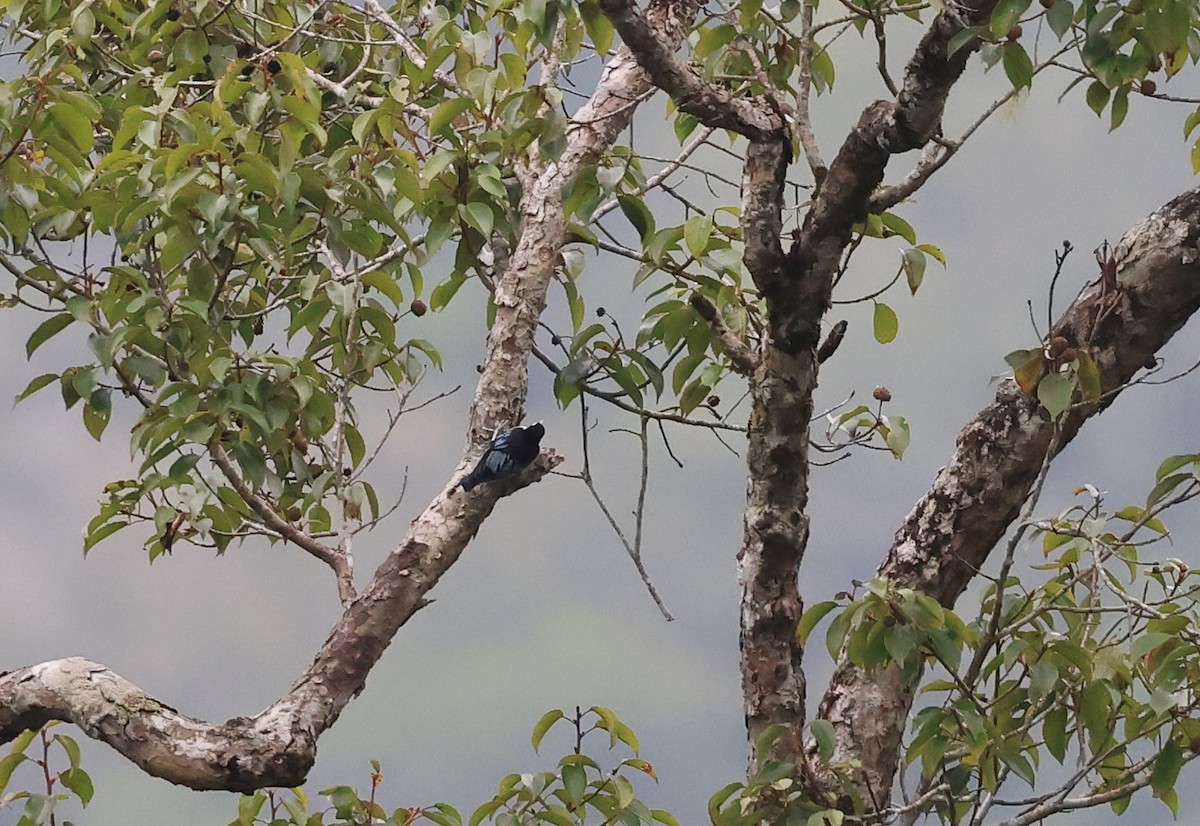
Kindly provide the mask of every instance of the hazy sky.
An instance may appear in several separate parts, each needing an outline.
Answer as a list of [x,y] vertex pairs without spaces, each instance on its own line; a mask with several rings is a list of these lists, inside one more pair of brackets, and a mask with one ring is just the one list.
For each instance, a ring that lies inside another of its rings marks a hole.
[[[368,759],[382,760],[386,779],[379,796],[388,807],[448,801],[466,813],[489,797],[503,774],[551,767],[567,743],[550,737],[539,758],[529,748],[529,730],[547,708],[599,705],[612,706],[636,731],[662,782],[639,785],[644,799],[691,824],[702,823],[708,795],[743,772],[745,760],[736,644],[738,591],[734,571],[745,484],[741,461],[705,434],[677,429],[670,434],[680,470],[655,446],[645,557],[648,568],[677,622],[663,623],[619,544],[578,482],[554,476],[501,502],[463,558],[433,593],[437,601],[404,627],[354,703],[321,742],[309,793],[338,782],[367,787]],[[949,256],[948,271],[931,264],[919,295],[889,298],[900,315],[900,337],[887,347],[871,340],[869,304],[833,310],[852,324],[846,342],[822,372],[819,405],[886,383],[893,391],[892,411],[909,417],[914,440],[903,462],[870,452],[813,473],[812,540],[802,578],[806,599],[821,600],[875,570],[899,522],[950,454],[958,429],[994,392],[988,378],[1004,371],[1004,353],[1036,344],[1025,302],[1032,299],[1041,319],[1054,252],[1066,238],[1077,247],[1064,272],[1058,307],[1098,274],[1089,252],[1194,183],[1180,126],[1189,109],[1133,97],[1127,124],[1114,134],[1083,103],[1081,87],[1056,104],[1067,78],[1039,77],[1034,94],[999,113],[900,214]],[[102,444],[93,441],[51,388],[4,414],[0,461],[6,475],[0,512],[0,671],[75,653],[98,660],[184,713],[213,721],[256,713],[284,692],[310,659],[339,613],[333,581],[321,564],[290,547],[246,546],[221,557],[184,547],[149,567],[137,531],[119,534],[82,559],[80,535],[106,482],[129,476],[128,412],[116,416]],[[407,469],[409,490],[400,513],[354,548],[362,582],[459,462],[475,371],[483,349],[482,287],[468,283],[448,314],[409,320],[403,334],[429,338],[444,350],[447,369],[426,381],[426,396],[463,385],[455,395],[411,416],[389,445],[376,487],[396,492]],[[1132,390],[1073,444],[1053,472],[1044,510],[1065,506],[1075,485],[1090,481],[1120,501],[1141,500],[1163,455],[1196,450],[1197,383],[1192,379],[1165,388]],[[216,826],[235,817],[235,795],[185,791],[145,776],[103,745],[85,743],[84,762],[99,789],[92,805],[74,822],[96,826],[147,823]],[[25,362],[23,340],[41,318],[11,309],[0,324],[0,397],[13,398],[35,375],[89,359],[78,331],[63,335]],[[826,158],[863,106],[880,94],[869,52],[838,57],[838,97],[814,106]],[[546,443],[568,456],[564,471],[579,470],[579,411],[558,412],[547,374],[535,367],[528,413],[547,422]],[[617,513],[627,516],[636,479],[636,442],[618,433],[606,436],[597,474]],[[627,294],[633,268],[606,260],[585,275],[592,302],[615,308],[626,331],[639,323]],[[976,61],[950,101],[947,132],[953,135],[1006,86],[1000,71],[983,78]],[[863,256],[842,297],[868,292],[892,277],[897,253],[882,247]],[[661,126],[662,99],[647,104],[639,124],[639,147],[668,152],[670,130]],[[1198,335],[1187,328],[1165,352],[1173,371],[1196,359]],[[1196,565],[1194,514],[1170,523],[1180,529],[1173,552]],[[819,644],[809,650],[811,702],[822,691],[829,659]],[[1166,808],[1147,799],[1139,822],[1166,822]],[[1189,70],[1165,90],[1195,95],[1196,73]],[[917,158],[893,159],[889,179],[900,178]],[[602,431],[623,423],[600,410]],[[0,809],[0,826],[15,822],[18,813]]]

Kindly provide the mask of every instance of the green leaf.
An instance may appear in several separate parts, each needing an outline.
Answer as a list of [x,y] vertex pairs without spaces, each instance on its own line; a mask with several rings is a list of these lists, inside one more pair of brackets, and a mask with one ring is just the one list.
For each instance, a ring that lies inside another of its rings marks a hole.
[[18,403],[32,395],[41,389],[51,384],[59,378],[58,374],[51,373],[47,373],[39,376],[30,381],[30,382],[22,392],[15,397],[14,403]]
[[541,742],[545,735],[555,723],[564,718],[564,714],[562,710],[558,709],[554,709],[545,713],[536,723],[532,733],[531,740],[532,746],[536,754],[540,746]]
[[886,428],[885,443],[888,448],[897,459],[901,459],[910,442],[911,436],[910,427],[905,418],[897,415],[883,416],[882,420]]
[[68,735],[56,734],[54,739],[64,750],[67,754],[70,768],[74,769],[79,767],[81,758],[80,748],[77,741]]
[[1192,454],[1182,454],[1169,457],[1163,460],[1157,469],[1155,475],[1156,481],[1160,481],[1185,466],[1200,463],[1200,454],[1194,453]]
[[896,313],[887,305],[881,302],[875,302],[874,307],[873,324],[874,336],[877,341],[884,344],[889,343],[896,338],[898,331],[898,319]]
[[1181,769],[1185,762],[1182,750],[1173,738],[1168,738],[1162,750],[1156,759],[1151,776],[1151,787],[1156,798],[1164,799],[1168,792],[1173,791]]
[[84,769],[76,767],[60,773],[59,778],[65,787],[74,793],[79,799],[83,807],[87,807],[94,795],[94,788],[91,778]]
[[1102,113],[1108,101],[1110,92],[1104,84],[1097,80],[1092,82],[1088,87],[1086,94],[1086,103],[1098,116]]
[[99,441],[111,418],[111,391],[106,388],[99,388],[92,393],[83,409],[83,422],[88,432],[95,440]]
[[472,107],[473,103],[471,99],[463,97],[464,98],[453,98],[438,105],[429,119],[428,128],[431,135],[436,135],[450,137],[458,130],[450,129],[448,134],[443,135],[457,117]]
[[617,195],[617,201],[623,213],[639,234],[644,245],[649,239],[655,232],[655,222],[652,214],[641,197],[627,194]]
[[584,22],[585,29],[599,55],[606,56],[611,48],[616,32],[610,20],[601,10],[596,0],[586,0],[579,5],[580,14]]
[[882,224],[888,231],[892,235],[898,235],[903,238],[910,244],[916,244],[917,237],[915,231],[909,223],[896,214],[889,212],[885,212],[879,216]]
[[827,761],[832,758],[836,741],[833,725],[826,719],[816,719],[811,722],[809,727],[822,760]]
[[809,607],[804,613],[797,624],[796,635],[798,641],[801,645],[805,645],[810,634],[825,616],[837,607],[838,603],[834,601],[823,601]]
[[62,331],[76,319],[68,312],[52,316],[40,324],[30,335],[26,343],[26,353],[28,358],[48,340]]
[[737,782],[731,782],[717,791],[710,797],[707,806],[707,810],[712,824],[720,824],[725,822],[721,816],[721,809],[730,798],[744,787],[744,784]]
[[1083,398],[1087,401],[1095,403],[1101,401],[1102,389],[1099,369],[1093,358],[1084,349],[1078,349],[1076,353],[1077,362],[1076,373]]
[[1021,16],[1030,5],[1031,0],[999,0],[992,14],[989,26],[990,32],[995,39],[1001,39],[1007,36],[1010,31],[1017,23]]
[[478,201],[474,201],[460,206],[459,211],[466,222],[474,228],[485,238],[490,238],[493,226],[493,214],[490,208],[485,204]]
[[1015,89],[1020,89],[1026,87],[1031,87],[1034,69],[1031,59],[1023,46],[1018,42],[1005,42],[1003,49],[1003,63],[1006,74]]
[[1046,717],[1043,723],[1042,732],[1048,751],[1060,764],[1064,762],[1068,746],[1067,729],[1067,707],[1059,706],[1051,711]]
[[933,258],[939,262],[943,267],[946,267],[946,259],[944,253],[938,246],[932,244],[925,243],[916,245],[915,249],[922,251],[928,256]]
[[6,788],[12,773],[16,767],[30,758],[18,751],[14,751],[0,759],[0,798]]
[[666,826],[681,826],[680,822],[670,813],[664,810],[658,809],[654,809],[650,811],[653,820],[662,823]]
[[444,803],[439,803],[431,806],[423,807],[421,816],[440,826],[462,826],[462,819],[460,813],[453,807]]
[[47,111],[48,117],[63,135],[67,137],[79,152],[87,153],[92,150],[94,143],[94,135],[92,122],[71,105],[64,102],[59,102],[51,106]]
[[570,764],[562,767],[562,779],[567,798],[573,805],[578,806],[583,800],[587,790],[587,783],[585,769],[580,765]]
[[435,287],[431,293],[429,305],[432,310],[437,311],[448,305],[461,286],[467,281],[466,277],[460,273],[455,272],[447,279]]
[[1115,130],[1121,126],[1128,112],[1130,84],[1125,84],[1120,87],[1113,96],[1110,114],[1110,132]]
[[923,281],[926,265],[926,258],[923,252],[916,248],[911,248],[903,251],[901,264],[911,294],[915,294]]
[[1054,0],[1046,12],[1046,19],[1049,27],[1060,40],[1070,28],[1074,18],[1075,10],[1070,0]]
[[712,235],[713,223],[711,216],[703,215],[697,215],[688,219],[684,226],[684,237],[686,245],[691,255],[695,258],[702,258],[707,248]]
[[1051,418],[1057,420],[1070,406],[1075,384],[1067,376],[1060,373],[1050,373],[1042,378],[1038,384],[1037,395],[1040,402],[1050,414]]
[[496,812],[504,805],[504,800],[498,796],[492,800],[486,802],[477,808],[468,822],[468,826],[477,826]]

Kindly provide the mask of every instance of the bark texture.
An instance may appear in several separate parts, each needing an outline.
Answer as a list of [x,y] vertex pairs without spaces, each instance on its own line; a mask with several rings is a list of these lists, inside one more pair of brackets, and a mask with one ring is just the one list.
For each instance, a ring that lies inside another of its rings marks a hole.
[[[399,546],[380,565],[366,589],[350,603],[305,672],[281,699],[256,716],[213,725],[182,715],[99,664],[80,658],[52,661],[0,675],[0,743],[10,741],[23,730],[57,719],[76,723],[91,737],[107,742],[150,774],[193,788],[244,791],[270,786],[300,785],[315,760],[317,739],[364,688],[367,676],[401,626],[426,602],[424,597],[460,556],[501,497],[545,476],[562,458],[545,449],[530,470],[508,483],[487,486],[469,496],[451,493],[451,485],[469,465],[470,454],[462,461],[441,492],[413,522]],[[596,162],[631,121],[637,103],[653,84],[629,52],[622,48],[607,65],[594,94],[572,119],[563,156],[552,163],[539,159],[536,147],[520,173],[523,185],[520,236],[508,266],[495,287],[497,311],[471,413],[468,442],[479,446],[499,428],[521,420],[528,381],[527,363],[560,250],[566,241],[562,191],[583,168]],[[681,44],[699,6],[698,0],[661,0],[650,4],[644,18],[671,51]]]
[[[960,432],[955,453],[899,529],[879,573],[899,586],[921,590],[951,608],[1018,514],[1050,448],[1053,426],[1037,401],[1008,380],[998,389],[995,400]],[[1114,401],[1130,380],[1200,307],[1200,188],[1174,199],[1128,232],[1116,249],[1119,289],[1106,291],[1099,281],[1086,289],[1058,320],[1053,332],[1088,351],[1099,366],[1104,397],[1100,404],[1079,404],[1067,415],[1061,445],[1066,445],[1084,423]],[[820,705],[819,716],[833,723],[836,735],[834,762],[861,761],[861,767],[851,771],[857,795],[877,809],[887,804],[899,762],[902,738],[917,682],[904,682],[895,668],[866,672],[842,657]]]
[[974,0],[948,7],[937,15],[915,51],[895,101],[878,101],[867,107],[841,147],[813,199],[797,238],[785,256],[781,242],[784,184],[791,155],[791,128],[782,121],[779,90],[768,89],[758,96],[738,96],[707,83],[658,39],[631,0],[600,0],[623,40],[659,87],[672,96],[678,107],[712,127],[731,129],[749,139],[742,177],[742,224],[747,269],[767,303],[769,336],[763,338],[750,381],[752,408],[749,431],[748,482],[743,546],[739,553],[741,670],[747,731],[752,744],[768,725],[783,724],[788,732],[773,743],[770,754],[752,754],[751,770],[769,758],[804,763],[803,730],[806,714],[802,649],[794,632],[803,608],[797,580],[808,538],[809,427],[818,372],[817,352],[836,274],[856,223],[866,218],[869,201],[882,182],[889,157],[925,145],[937,132],[948,93],[979,44],[973,38],[950,56],[949,41],[966,27],[979,24],[990,16],[996,0]]

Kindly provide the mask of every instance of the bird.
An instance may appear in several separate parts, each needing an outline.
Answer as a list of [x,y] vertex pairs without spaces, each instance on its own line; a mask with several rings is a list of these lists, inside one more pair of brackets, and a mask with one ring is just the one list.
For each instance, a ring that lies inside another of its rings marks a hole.
[[530,425],[503,430],[495,435],[475,467],[457,486],[468,492],[478,485],[513,476],[532,463],[538,454],[540,441],[546,431],[541,421]]

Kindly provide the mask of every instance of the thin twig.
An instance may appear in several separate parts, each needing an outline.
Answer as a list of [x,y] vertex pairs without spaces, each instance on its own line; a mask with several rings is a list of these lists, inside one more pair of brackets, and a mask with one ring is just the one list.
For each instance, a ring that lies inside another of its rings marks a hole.
[[631,543],[606,505],[594,483],[590,467],[587,418],[587,405],[580,399],[583,461],[583,469],[578,477],[582,480],[634,564],[645,586],[666,621],[673,621],[674,617],[664,604],[646,570],[641,557],[641,547],[642,527],[645,497],[648,481],[648,455],[647,416],[641,416],[641,435],[642,451],[641,474],[637,509],[635,513],[635,541]]
[[220,441],[217,436],[208,443],[209,455],[239,496],[263,522],[266,527],[328,565],[335,574],[340,599],[345,607],[356,598],[351,571],[343,554],[338,550],[319,542],[281,517],[265,499],[261,498],[241,476]]

